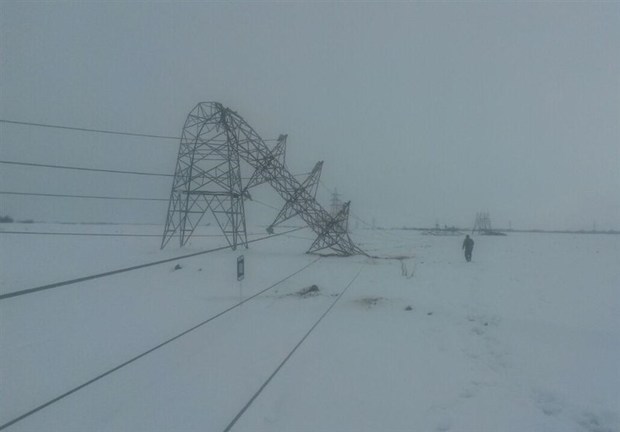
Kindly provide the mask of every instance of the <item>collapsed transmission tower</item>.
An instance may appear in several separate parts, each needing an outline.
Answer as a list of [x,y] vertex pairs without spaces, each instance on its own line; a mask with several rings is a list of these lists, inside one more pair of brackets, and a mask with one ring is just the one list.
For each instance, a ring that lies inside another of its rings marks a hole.
[[[346,256],[366,253],[353,243],[348,234],[348,219],[350,202],[345,203],[337,214],[331,215],[315,199],[323,162],[318,162],[307,178],[301,184],[285,167],[286,135],[280,135],[275,146],[271,150],[256,132],[235,112],[216,102],[204,102],[198,104],[188,115],[182,133],[161,247],[164,248],[177,233],[182,247],[186,244],[207,212],[211,211],[231,248],[235,250],[238,245],[248,246],[247,238],[244,199],[251,199],[249,189],[264,183],[270,184],[286,202],[267,231],[272,233],[275,226],[297,215],[318,235],[307,253],[315,253],[329,248],[338,255]],[[242,161],[255,171],[244,186],[241,171]]]

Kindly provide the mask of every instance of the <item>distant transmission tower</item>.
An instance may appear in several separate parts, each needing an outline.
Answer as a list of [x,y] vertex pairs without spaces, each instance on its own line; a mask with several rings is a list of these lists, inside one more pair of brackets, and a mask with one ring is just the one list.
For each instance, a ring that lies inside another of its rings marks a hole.
[[340,198],[340,194],[338,194],[337,189],[334,189],[334,191],[331,196],[330,205],[330,215],[335,216],[339,213],[343,206],[343,204]]
[[[315,199],[323,162],[318,162],[308,177],[301,183],[289,172],[284,163],[287,135],[281,135],[271,150],[256,132],[235,112],[216,102],[205,102],[197,105],[188,116],[183,129],[161,246],[165,247],[174,235],[178,235],[182,247],[189,240],[205,214],[210,210],[231,248],[235,250],[238,245],[248,246],[244,205],[244,198],[250,199],[249,188],[268,182],[285,200],[285,205],[267,231],[272,232],[274,226],[296,215],[300,216],[317,235],[308,253],[329,249],[340,255],[366,254],[348,236],[349,201],[334,215],[329,214]],[[250,179],[244,186],[241,175],[241,161],[254,170]]]
[[481,234],[488,233],[492,232],[491,222],[490,217],[488,212],[477,212],[474,226],[472,230],[472,234],[477,232]]

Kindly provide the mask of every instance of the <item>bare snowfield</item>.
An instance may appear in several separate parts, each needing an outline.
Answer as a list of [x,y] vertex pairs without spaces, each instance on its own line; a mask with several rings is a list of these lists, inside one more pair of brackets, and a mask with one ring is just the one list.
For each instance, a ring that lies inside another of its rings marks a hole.
[[[476,237],[472,263],[465,263],[460,247],[463,237],[425,236],[416,231],[356,231],[351,235],[370,255],[405,259],[322,257],[304,254],[315,236],[307,229],[250,244],[250,249],[224,250],[0,300],[0,427],[10,431],[217,431],[402,431],[496,431],[620,432],[620,235],[512,234],[506,237]],[[0,234],[0,295],[11,292],[206,250],[224,245],[216,230],[207,229],[186,248],[180,249],[174,244],[160,252],[158,237],[100,237]],[[161,234],[159,226],[76,226],[10,223],[3,230]],[[131,360],[128,364],[9,425],[13,420]],[[242,283],[236,281],[236,258],[245,255],[246,275]],[[301,296],[298,292],[315,284],[320,292]],[[252,238],[264,236],[262,228],[251,227]]]

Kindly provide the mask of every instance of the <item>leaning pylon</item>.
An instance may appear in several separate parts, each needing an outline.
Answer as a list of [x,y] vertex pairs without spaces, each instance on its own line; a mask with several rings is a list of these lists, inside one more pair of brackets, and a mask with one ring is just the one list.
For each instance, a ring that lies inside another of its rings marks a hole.
[[[247,246],[247,240],[244,205],[244,198],[248,196],[248,188],[267,182],[285,199],[285,206],[270,228],[288,218],[298,214],[318,236],[308,252],[316,253],[329,248],[339,255],[366,254],[350,240],[347,228],[348,203],[337,216],[330,215],[315,199],[317,185],[322,163],[317,164],[308,178],[302,184],[289,172],[284,163],[286,135],[281,135],[274,149],[269,149],[260,136],[238,114],[216,102],[204,102],[197,105],[188,115],[182,134],[161,247],[165,246],[175,234],[179,235],[181,247],[186,244],[206,212],[211,211],[233,250],[240,244]],[[245,188],[242,183],[240,164],[241,159],[255,170]]]

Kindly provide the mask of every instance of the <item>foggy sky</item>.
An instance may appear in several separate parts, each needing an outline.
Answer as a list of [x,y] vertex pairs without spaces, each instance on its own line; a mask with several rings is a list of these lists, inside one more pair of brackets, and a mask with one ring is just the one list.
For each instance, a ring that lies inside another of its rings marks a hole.
[[[620,3],[604,3],[251,3],[9,2],[0,2],[0,119],[179,136],[187,113],[200,101],[218,101],[236,111],[266,139],[289,133],[287,162],[293,172],[308,172],[317,160],[325,160],[322,179],[329,188],[337,188],[358,216],[385,226],[472,225],[477,211],[489,211],[495,226],[521,228],[598,229],[620,228]],[[33,128],[0,123],[0,160],[173,173],[178,147],[177,142]],[[0,165],[0,191],[168,197],[172,180]],[[83,201],[0,195],[0,213],[23,219],[119,221],[164,223],[166,204]],[[275,207],[281,205],[281,199],[267,191],[261,196]],[[321,202],[328,205],[328,191],[321,187]]]

